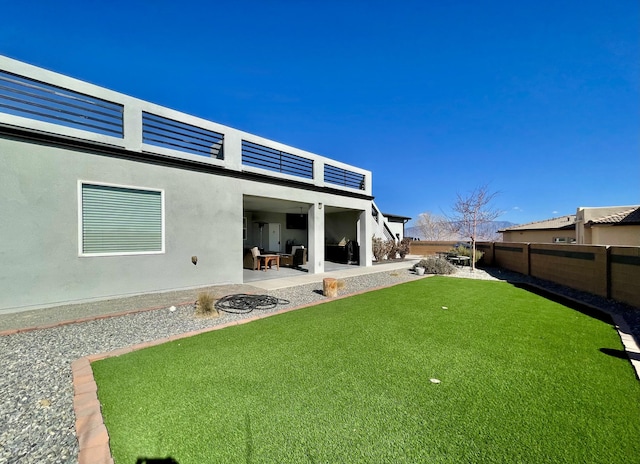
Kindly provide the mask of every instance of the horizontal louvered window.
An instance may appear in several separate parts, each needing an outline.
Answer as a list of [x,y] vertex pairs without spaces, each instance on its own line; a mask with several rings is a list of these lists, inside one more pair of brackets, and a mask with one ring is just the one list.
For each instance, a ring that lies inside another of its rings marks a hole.
[[159,253],[164,252],[163,195],[162,191],[82,183],[81,188],[81,253],[89,255]]

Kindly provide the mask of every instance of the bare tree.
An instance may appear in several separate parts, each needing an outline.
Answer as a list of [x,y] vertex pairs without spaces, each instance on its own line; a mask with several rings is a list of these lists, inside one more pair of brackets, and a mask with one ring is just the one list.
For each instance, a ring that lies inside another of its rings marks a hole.
[[462,235],[471,239],[472,251],[471,262],[472,270],[475,270],[476,242],[478,238],[482,239],[489,238],[482,235],[488,230],[487,226],[504,212],[491,206],[491,203],[498,193],[489,191],[487,184],[476,188],[465,196],[458,193],[456,201],[452,207],[453,214],[449,219],[450,224],[454,228]]
[[420,214],[416,222],[416,225],[420,231],[422,239],[429,241],[449,240],[451,234],[451,230],[449,222],[446,217],[433,214],[429,212],[425,212]]

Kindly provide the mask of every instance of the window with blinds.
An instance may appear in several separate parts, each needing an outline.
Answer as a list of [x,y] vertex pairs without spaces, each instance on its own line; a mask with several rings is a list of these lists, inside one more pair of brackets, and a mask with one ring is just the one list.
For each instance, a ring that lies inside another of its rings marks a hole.
[[80,183],[81,206],[80,211],[80,251],[82,255],[147,254],[164,252],[164,203],[162,190],[151,190],[98,184]]

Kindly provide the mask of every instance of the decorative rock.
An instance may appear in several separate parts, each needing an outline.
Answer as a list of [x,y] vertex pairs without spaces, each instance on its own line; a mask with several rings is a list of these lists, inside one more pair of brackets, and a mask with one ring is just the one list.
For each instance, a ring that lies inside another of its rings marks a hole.
[[[193,304],[179,307],[169,315],[164,301],[156,304],[163,311],[148,311],[51,328],[0,336],[0,357],[2,361],[0,417],[7,420],[0,422],[0,464],[19,463],[57,464],[78,462],[78,440],[75,433],[76,416],[73,409],[72,363],[82,356],[126,348],[136,344],[219,325],[230,324],[256,314],[225,314],[218,318],[196,318]],[[635,334],[640,338],[640,311],[627,310],[625,306],[606,299],[502,270],[499,278],[511,281],[532,281],[543,287],[625,317]],[[345,278],[349,294],[420,278],[408,269],[395,276],[386,271]],[[291,301],[286,307],[293,307],[325,301],[319,281],[307,284],[270,291],[271,296]],[[488,273],[478,269],[472,274],[466,266],[449,277],[500,280]],[[283,307],[279,305],[262,313],[281,311]],[[39,403],[45,399],[51,402],[49,408]]]

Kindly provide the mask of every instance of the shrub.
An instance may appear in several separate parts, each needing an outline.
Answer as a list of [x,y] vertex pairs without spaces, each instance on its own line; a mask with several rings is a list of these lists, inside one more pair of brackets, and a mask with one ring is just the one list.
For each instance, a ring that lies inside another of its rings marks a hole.
[[403,238],[398,245],[398,250],[397,248],[398,253],[403,260],[408,253],[409,255],[411,240],[407,238]]
[[456,270],[456,268],[444,258],[434,256],[430,256],[421,260],[413,266],[414,272],[417,267],[421,267],[425,268],[425,274],[431,274],[446,275],[454,273]]
[[380,261],[384,255],[383,250],[383,240],[379,238],[373,237],[372,242],[372,250],[373,256],[376,261]]
[[[472,250],[470,247],[462,246],[462,245],[452,249],[451,252],[456,254],[460,256],[468,256],[470,259],[472,256]],[[475,261],[476,263],[483,257],[484,253],[485,252],[479,251],[481,250],[476,249],[476,257]]]
[[200,292],[198,296],[196,303],[196,314],[210,316],[214,315],[215,316],[220,315],[214,305],[214,298],[212,294],[205,292]]
[[388,240],[387,243],[387,258],[388,260],[395,259],[397,255],[399,246],[394,240]]
[[373,237],[372,244],[374,258],[378,261],[381,261],[384,257],[389,255],[395,245],[394,241],[386,241],[380,238]]

